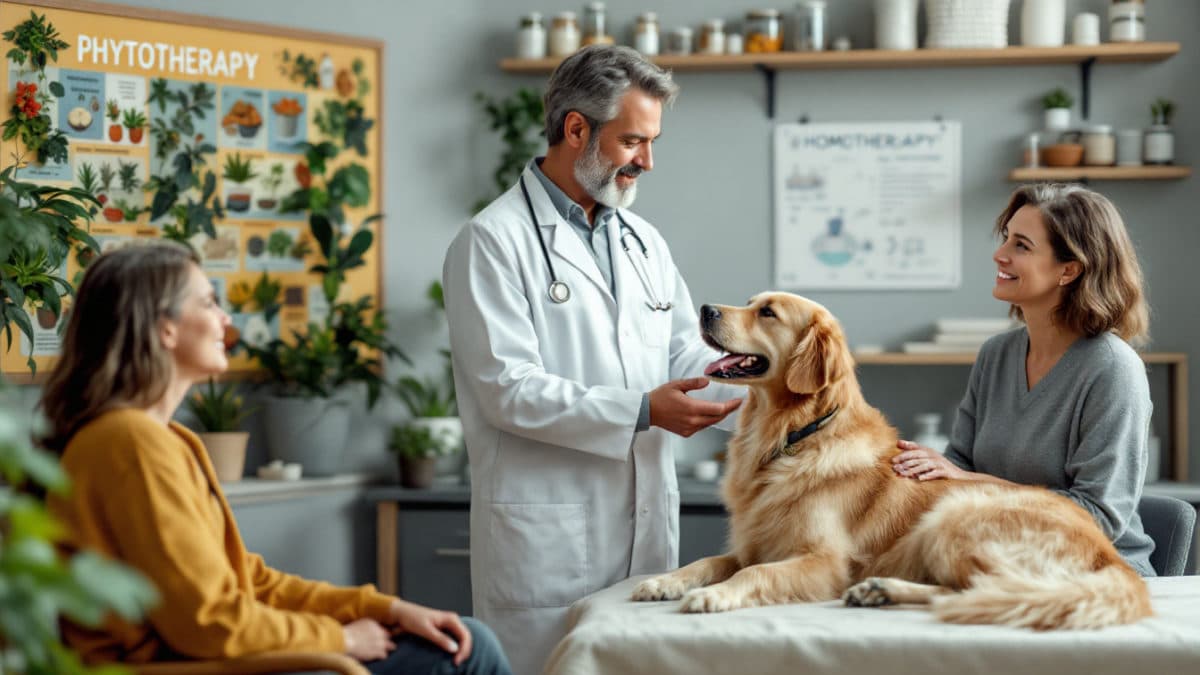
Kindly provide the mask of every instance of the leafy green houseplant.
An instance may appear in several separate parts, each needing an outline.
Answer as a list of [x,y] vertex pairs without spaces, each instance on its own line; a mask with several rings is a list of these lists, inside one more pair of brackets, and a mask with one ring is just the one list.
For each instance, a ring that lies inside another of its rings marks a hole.
[[438,461],[440,457],[449,456],[458,451],[458,447],[447,442],[437,434],[436,430],[429,427],[410,424],[406,424],[393,427],[389,443],[389,450],[397,455],[401,484],[410,488],[426,488],[431,485],[437,472]]
[[[30,440],[37,432],[28,415],[18,413],[23,408],[0,377],[0,534],[0,640],[0,672],[34,675],[82,675],[86,673],[114,673],[113,668],[87,669],[62,642],[59,621],[65,618],[84,626],[98,627],[111,611],[127,620],[136,622],[155,601],[156,593],[141,575],[91,552],[63,555],[56,547],[65,530],[48,512],[42,494],[65,495],[69,490],[68,480],[54,457],[31,446]],[[0,257],[15,244],[24,248],[40,245],[44,232],[29,229],[24,215],[14,214],[11,199],[0,198]]]
[[249,181],[256,178],[258,174],[254,171],[251,158],[243,157],[239,151],[226,156],[223,173],[223,178],[227,181],[226,188],[226,208],[231,211],[238,212],[244,212],[250,208],[253,196]]
[[208,452],[218,479],[223,482],[239,481],[243,474],[249,433],[239,429],[243,421],[253,410],[246,407],[243,399],[232,384],[217,385],[211,377],[209,382],[196,390],[190,398],[186,399],[187,407],[196,419],[202,431],[198,434]]
[[477,213],[497,196],[515,184],[525,166],[534,156],[544,138],[544,107],[541,94],[536,90],[522,87],[508,97],[494,99],[481,92],[476,94],[476,99],[482,106],[488,118],[490,129],[499,132],[503,146],[499,162],[492,176],[495,193],[476,202],[473,209]]
[[1044,111],[1044,125],[1047,130],[1061,131],[1070,128],[1070,110],[1074,103],[1073,97],[1063,88],[1056,88],[1043,96],[1041,100]]
[[1157,98],[1150,106],[1153,124],[1158,125],[1170,125],[1175,107],[1174,102],[1168,99],[1162,98]]
[[367,207],[371,200],[370,176],[366,168],[354,161],[336,161],[344,151],[366,154],[366,133],[374,123],[360,115],[366,82],[360,78],[357,97],[317,114],[316,124],[325,138],[318,143],[299,144],[306,160],[296,168],[298,188],[284,197],[279,209],[284,212],[306,212],[316,260],[308,270],[317,275],[328,312],[312,317],[304,330],[297,330],[261,345],[238,344],[265,372],[273,395],[266,399],[267,447],[274,460],[303,463],[305,475],[327,475],[340,469],[338,451],[344,447],[349,425],[349,393],[355,385],[365,386],[368,407],[373,407],[387,384],[383,377],[384,358],[408,359],[387,336],[388,325],[370,294],[344,298],[348,274],[366,264],[365,257],[374,241],[372,227],[381,216],[367,215],[356,228],[347,226],[347,210]]

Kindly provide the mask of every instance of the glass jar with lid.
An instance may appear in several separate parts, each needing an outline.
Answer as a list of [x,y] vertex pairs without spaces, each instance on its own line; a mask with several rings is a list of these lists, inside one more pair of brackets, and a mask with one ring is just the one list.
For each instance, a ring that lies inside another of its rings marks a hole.
[[1083,127],[1081,141],[1084,147],[1083,164],[1093,166],[1112,166],[1115,162],[1115,138],[1111,125],[1096,124]]
[[1140,42],[1145,40],[1145,27],[1144,18],[1145,6],[1143,0],[1113,0],[1109,7],[1108,13],[1111,42]]
[[706,54],[721,54],[725,53],[725,42],[724,21],[720,19],[713,19],[706,22],[702,25],[697,43],[697,53]]
[[604,2],[592,2],[586,5],[583,17],[582,40],[582,45],[601,44],[613,44],[613,38],[608,34],[606,28],[606,8]]
[[547,37],[540,12],[531,12],[530,14],[522,18],[517,32],[516,45],[516,57],[524,59],[540,59],[546,57]]
[[667,46],[666,53],[672,55],[689,55],[692,51],[693,32],[691,28],[686,26],[673,29],[668,35]]
[[783,45],[781,24],[779,11],[774,9],[747,11],[745,25],[745,43],[744,48],[747,53],[769,53],[781,51]]
[[578,23],[574,12],[563,12],[556,15],[552,21],[548,39],[549,53],[551,57],[560,58],[568,56],[578,50],[580,46],[580,32]]
[[638,16],[634,29],[634,48],[643,55],[654,56],[659,54],[660,44],[660,32],[656,12],[646,12]]
[[825,25],[825,12],[826,4],[825,0],[804,0],[797,5],[793,23],[792,49],[796,51],[822,51],[826,48]]

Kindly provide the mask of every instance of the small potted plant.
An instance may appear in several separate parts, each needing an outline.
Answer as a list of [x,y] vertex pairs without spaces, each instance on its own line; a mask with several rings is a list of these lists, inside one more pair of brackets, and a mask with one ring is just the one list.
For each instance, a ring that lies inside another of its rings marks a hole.
[[1071,122],[1071,108],[1074,102],[1073,97],[1062,88],[1057,88],[1043,96],[1042,101],[1044,112],[1044,129],[1055,131],[1063,131],[1069,129]]
[[448,359],[443,378],[426,377],[419,379],[412,376],[405,376],[398,379],[394,386],[394,391],[412,418],[405,425],[412,428],[427,429],[431,437],[442,446],[442,452],[437,453],[442,459],[438,464],[437,473],[444,475],[457,474],[461,469],[461,456],[458,451],[462,447],[463,433],[461,421],[457,414],[456,400],[448,353],[443,352]]
[[457,452],[439,439],[429,427],[415,426],[411,424],[394,426],[388,448],[397,455],[401,485],[405,487],[420,489],[428,488],[433,482],[437,472],[439,458]]
[[124,133],[120,118],[122,113],[117,101],[114,99],[107,100],[106,111],[106,115],[111,123],[108,129],[108,135],[110,142],[117,143],[123,139]]
[[222,482],[231,482],[240,480],[243,474],[249,433],[238,429],[242,422],[252,411],[244,406],[242,397],[237,394],[233,385],[227,384],[218,386],[211,378],[206,386],[200,387],[187,401],[189,409],[195,416],[203,431],[198,434],[208,452],[218,479]]
[[122,222],[124,218],[124,212],[114,204],[109,203],[109,193],[112,188],[113,181],[117,176],[117,172],[110,163],[104,163],[100,165],[99,174],[99,194],[96,194],[97,201],[102,205],[103,209],[102,213],[105,219],[110,222]]
[[130,142],[136,144],[141,142],[147,122],[146,117],[143,113],[135,108],[131,108],[124,111],[122,118],[122,125],[127,129]]
[[226,156],[223,178],[230,183],[226,187],[226,208],[231,211],[244,212],[248,210],[252,201],[252,191],[248,182],[257,176],[253,169],[252,160],[248,157],[243,157],[239,151]]
[[257,199],[257,207],[262,210],[269,211],[274,210],[278,204],[277,193],[283,182],[285,172],[285,168],[282,163],[276,162],[271,166],[269,172],[262,178],[262,184],[268,196]]
[[1170,125],[1175,107],[1174,101],[1163,98],[1158,98],[1151,104],[1152,124],[1145,130],[1143,146],[1143,160],[1145,164],[1171,164],[1174,159],[1174,140],[1173,131]]

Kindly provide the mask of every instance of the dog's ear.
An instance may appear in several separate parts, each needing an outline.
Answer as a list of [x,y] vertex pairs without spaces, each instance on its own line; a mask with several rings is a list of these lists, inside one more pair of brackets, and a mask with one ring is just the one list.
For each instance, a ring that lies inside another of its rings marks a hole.
[[838,331],[823,320],[817,319],[809,328],[804,338],[797,344],[790,357],[785,379],[785,383],[790,391],[800,394],[812,394],[820,391],[832,382],[844,376],[853,366],[846,347]]

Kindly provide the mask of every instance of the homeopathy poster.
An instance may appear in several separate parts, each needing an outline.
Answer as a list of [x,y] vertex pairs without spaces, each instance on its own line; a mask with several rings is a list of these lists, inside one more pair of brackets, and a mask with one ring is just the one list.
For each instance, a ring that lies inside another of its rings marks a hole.
[[950,121],[880,122],[777,125],[774,140],[775,286],[786,289],[858,290],[937,289],[958,287],[961,276],[961,124]]

